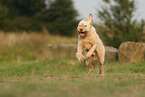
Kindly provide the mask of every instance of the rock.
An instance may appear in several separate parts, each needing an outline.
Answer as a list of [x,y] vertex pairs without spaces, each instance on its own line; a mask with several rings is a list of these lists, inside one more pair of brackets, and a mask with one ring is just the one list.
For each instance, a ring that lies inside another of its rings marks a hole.
[[48,52],[47,56],[49,59],[56,58],[70,57],[75,57],[77,49],[77,46],[74,44],[54,44],[56,45],[51,44],[49,45],[48,46]]
[[[69,57],[76,58],[77,46],[76,44],[57,44],[53,45],[52,44],[48,45],[48,54],[47,55],[48,59],[58,58]],[[112,47],[106,46],[105,49],[106,53],[105,57],[105,61],[109,62],[110,61],[116,61],[117,59],[118,50],[117,49]]]
[[145,43],[141,43],[129,42],[125,42],[121,44],[119,48],[119,62],[122,63],[137,63],[144,62],[145,60]]
[[113,47],[105,46],[105,61],[109,62],[110,61],[114,61],[118,60],[118,49],[117,49]]

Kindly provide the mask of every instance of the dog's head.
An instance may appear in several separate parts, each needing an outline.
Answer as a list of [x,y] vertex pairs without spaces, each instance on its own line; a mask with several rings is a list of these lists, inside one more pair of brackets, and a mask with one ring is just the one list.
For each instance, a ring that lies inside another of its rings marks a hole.
[[77,30],[79,34],[79,35],[81,38],[85,38],[89,33],[91,29],[93,21],[92,18],[92,14],[89,14],[89,20],[85,19],[81,20],[78,25]]

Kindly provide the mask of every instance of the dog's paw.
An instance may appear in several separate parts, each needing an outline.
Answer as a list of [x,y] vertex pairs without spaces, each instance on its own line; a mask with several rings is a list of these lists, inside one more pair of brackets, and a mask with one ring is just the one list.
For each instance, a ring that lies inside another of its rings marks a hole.
[[87,60],[89,58],[86,54],[84,57],[84,60]]
[[84,60],[84,56],[82,54],[78,53],[76,53],[76,56],[79,62],[83,62]]
[[84,61],[84,57],[80,57],[79,60],[80,63]]

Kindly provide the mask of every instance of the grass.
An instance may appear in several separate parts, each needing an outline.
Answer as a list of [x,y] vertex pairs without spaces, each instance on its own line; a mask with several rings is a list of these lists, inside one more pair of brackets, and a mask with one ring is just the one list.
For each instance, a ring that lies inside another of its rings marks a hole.
[[95,66],[95,70],[92,77],[85,77],[85,76],[88,72],[89,67],[86,67],[84,63],[79,63],[76,59],[70,58],[66,58],[64,59],[58,59],[37,61],[21,62],[0,62],[0,97],[34,97],[32,96],[39,97],[92,97],[97,97],[95,96],[102,97],[118,97],[116,96],[123,97],[144,97],[145,93],[144,94],[145,88],[145,63],[135,64],[119,64],[118,62],[106,63],[104,64],[105,76],[100,76],[97,74],[98,70],[98,66],[99,65]]
[[8,33],[7,34],[0,32],[0,97],[144,97],[145,93],[144,94],[145,88],[145,63],[134,64],[119,64],[118,62],[104,63],[105,76],[98,76],[98,65],[95,66],[95,71],[91,77],[84,76],[88,73],[89,69],[84,63],[79,63],[76,59],[72,58],[68,58],[48,60],[45,59],[47,50],[46,49],[48,44],[77,44],[77,38],[72,38],[57,36],[50,35],[45,33],[41,34],[31,33],[24,33],[20,34]]

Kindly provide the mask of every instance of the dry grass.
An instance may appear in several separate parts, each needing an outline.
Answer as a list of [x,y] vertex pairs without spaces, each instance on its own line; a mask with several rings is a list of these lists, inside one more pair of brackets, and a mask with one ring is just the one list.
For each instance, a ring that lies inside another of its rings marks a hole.
[[47,50],[47,45],[50,44],[66,44],[73,43],[73,44],[77,43],[77,37],[66,37],[50,35],[46,33],[28,33],[24,32],[20,34],[19,33],[15,33],[11,32],[12,33],[6,33],[0,32],[0,60],[4,60],[9,61],[15,60],[19,61],[26,60],[38,60],[44,58],[45,58]]

